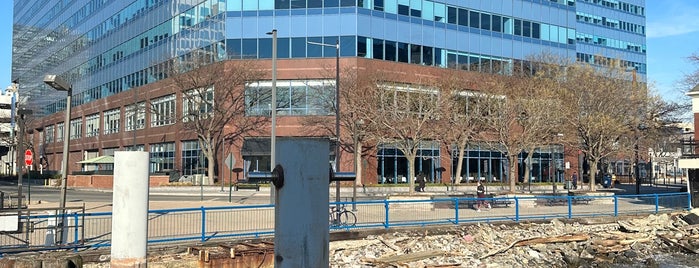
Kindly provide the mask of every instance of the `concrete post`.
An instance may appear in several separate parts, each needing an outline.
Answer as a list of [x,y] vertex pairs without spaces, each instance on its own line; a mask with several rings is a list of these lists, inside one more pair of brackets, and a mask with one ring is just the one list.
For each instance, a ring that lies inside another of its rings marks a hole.
[[149,152],[135,151],[115,151],[113,198],[112,239],[110,268],[147,267],[146,257],[147,237],[148,196],[149,190]]
[[276,188],[275,205],[275,267],[329,267],[329,208],[328,204],[329,196],[328,188],[329,182],[329,140],[317,138],[279,138],[277,142],[277,162],[284,169],[284,182],[282,187]]

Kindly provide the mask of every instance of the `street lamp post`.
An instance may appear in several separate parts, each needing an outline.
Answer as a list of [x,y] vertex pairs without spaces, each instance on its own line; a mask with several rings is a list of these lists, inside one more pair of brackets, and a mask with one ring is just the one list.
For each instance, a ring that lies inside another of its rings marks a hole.
[[[276,86],[277,74],[277,30],[273,29],[272,31],[265,34],[272,35],[272,81],[271,104],[271,132],[270,167],[270,171],[272,171],[276,165],[276,124],[277,102],[276,98],[277,92]],[[274,185],[270,184],[271,189],[270,192],[270,203],[274,203],[275,198]]]
[[[340,172],[340,100],[340,86],[339,55],[340,51],[339,37],[334,45],[324,43],[312,42],[306,42],[310,44],[328,47],[335,47],[336,51],[336,79],[335,84],[336,88],[335,105],[336,110],[335,119],[335,133],[336,137],[335,152],[335,172]],[[340,182],[336,180],[336,202],[340,202]]]
[[58,233],[57,244],[63,244],[63,229],[66,201],[66,195],[68,171],[70,132],[71,96],[72,98],[72,86],[66,81],[56,75],[46,75],[43,80],[48,85],[57,90],[67,92],[66,103],[64,126],[64,134],[62,162],[61,173],[63,177],[61,183],[60,197],[59,204],[61,219],[58,226]]
[[[32,114],[32,110],[21,108],[23,109],[17,109],[16,113],[18,117],[18,124],[19,128],[17,136],[17,142],[16,149],[17,153],[16,162],[16,170],[18,182],[18,209],[22,207],[23,199],[23,185],[22,166],[24,166],[23,156],[21,155],[25,153],[24,142],[24,135],[26,128],[26,116]],[[31,202],[30,182],[28,182],[29,187],[28,192],[28,202]],[[27,168],[27,174],[29,171]]]

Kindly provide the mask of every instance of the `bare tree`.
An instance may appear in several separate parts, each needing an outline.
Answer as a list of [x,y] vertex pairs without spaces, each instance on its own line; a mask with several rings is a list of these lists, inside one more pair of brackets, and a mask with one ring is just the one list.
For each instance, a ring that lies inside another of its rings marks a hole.
[[590,164],[590,190],[595,191],[595,175],[599,163],[603,158],[617,154],[622,150],[636,146],[639,139],[639,132],[644,122],[645,105],[647,101],[647,92],[643,86],[630,79],[634,74],[620,68],[592,66],[578,63],[566,67],[565,79],[560,83],[561,95],[565,103],[563,111],[566,119],[566,136],[578,138],[571,140],[573,146],[577,146],[586,156]]
[[481,134],[487,131],[488,116],[491,116],[492,109],[496,99],[483,93],[468,89],[475,87],[475,80],[481,76],[466,76],[464,72],[459,72],[455,71],[438,80],[434,86],[440,90],[440,95],[438,109],[439,115],[436,122],[439,126],[435,128],[439,138],[447,148],[455,147],[457,150],[457,164],[452,181],[456,184],[460,183],[459,177],[462,173],[464,153],[469,142],[475,140],[480,140],[485,137]]
[[[409,185],[409,194],[414,193],[414,178],[415,159],[423,143],[434,139],[436,135],[433,129],[438,115],[438,93],[435,89],[423,86],[384,82],[378,87],[374,88],[374,92],[365,92],[365,97],[372,101],[373,109],[367,110],[366,118],[373,131],[371,133],[378,143],[392,145],[403,153],[408,163],[406,174]],[[421,85],[432,84],[428,80]]]
[[530,180],[529,164],[534,151],[541,146],[551,142],[551,137],[557,134],[561,127],[560,118],[562,114],[555,112],[560,110],[561,103],[555,92],[555,77],[556,69],[553,64],[540,64],[525,65],[526,68],[516,68],[511,76],[499,76],[492,83],[493,98],[501,98],[497,112],[497,116],[490,116],[489,124],[492,128],[494,149],[499,150],[508,156],[508,170],[511,193],[515,191],[518,178],[517,173],[518,154],[523,151],[527,154],[524,165],[524,178]]
[[[346,67],[340,71],[340,121],[341,131],[339,145],[341,149],[340,153],[347,152],[353,153],[357,185],[363,185],[362,157],[367,156],[373,147],[367,145],[371,140],[372,135],[368,134],[371,130],[367,120],[370,113],[366,111],[373,109],[371,102],[365,96],[366,92],[374,92],[378,86],[378,78],[376,72],[359,67]],[[334,115],[337,109],[335,102],[335,71],[333,67],[325,66],[320,72],[320,76],[326,78],[321,85],[309,85],[317,98],[320,106],[331,112],[327,114],[319,114],[319,116],[307,116],[302,118],[301,122],[304,126],[304,135],[326,135],[335,137],[335,117],[329,115]]]
[[686,92],[693,89],[699,85],[699,54],[694,53],[686,59],[696,67],[694,70],[689,73],[685,74],[683,78],[679,82],[679,87]]
[[246,101],[253,103],[259,100],[246,100],[245,86],[261,79],[262,73],[256,62],[244,60],[213,62],[210,53],[203,51],[195,51],[183,59],[173,61],[170,75],[174,87],[183,100],[183,111],[180,119],[184,131],[196,134],[201,149],[208,162],[207,173],[209,184],[214,184],[216,157],[222,144],[226,141],[231,141],[243,138],[246,135],[253,132],[267,121],[267,117],[253,116],[246,116]]

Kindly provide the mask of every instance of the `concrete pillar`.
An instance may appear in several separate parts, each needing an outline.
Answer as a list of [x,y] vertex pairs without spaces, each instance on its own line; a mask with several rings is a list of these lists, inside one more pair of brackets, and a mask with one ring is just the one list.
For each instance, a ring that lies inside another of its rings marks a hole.
[[147,237],[148,196],[149,190],[149,152],[133,151],[115,151],[113,198],[112,239],[110,268],[131,267],[147,267],[146,257]]
[[277,142],[277,162],[284,169],[284,182],[282,187],[276,188],[275,205],[275,267],[329,267],[329,208],[328,204],[329,196],[329,140],[317,138],[279,138]]

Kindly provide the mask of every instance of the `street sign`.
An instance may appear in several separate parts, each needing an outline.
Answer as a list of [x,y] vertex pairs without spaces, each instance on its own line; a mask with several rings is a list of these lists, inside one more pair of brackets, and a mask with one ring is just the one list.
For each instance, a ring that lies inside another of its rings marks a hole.
[[229,153],[227,157],[224,162],[229,168],[233,168],[235,166],[236,160],[233,154]]
[[25,155],[24,162],[25,160],[25,165],[30,166],[31,166],[33,162],[32,151],[28,149],[25,151]]

